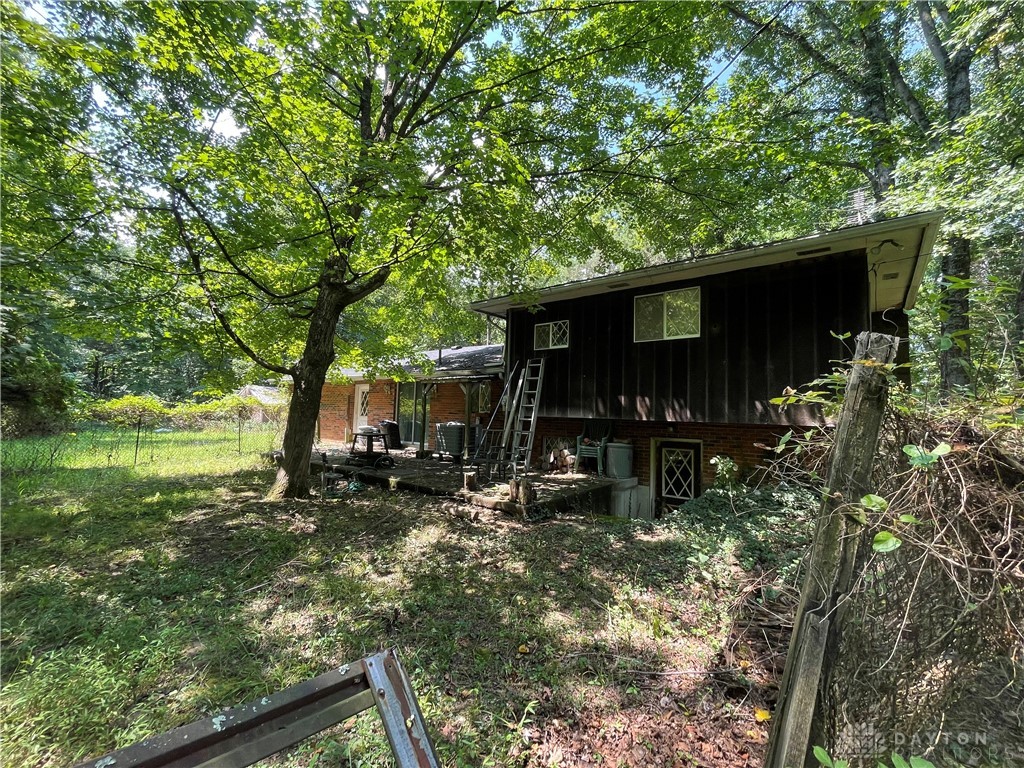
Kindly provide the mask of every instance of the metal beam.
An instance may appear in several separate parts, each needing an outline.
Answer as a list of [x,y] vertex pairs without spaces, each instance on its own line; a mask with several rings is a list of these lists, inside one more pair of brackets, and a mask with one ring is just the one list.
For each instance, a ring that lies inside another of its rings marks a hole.
[[394,650],[389,650],[339,668],[276,693],[150,738],[102,757],[80,763],[75,768],[243,768],[272,755],[376,705],[385,724],[385,729],[396,755],[398,768],[422,768],[437,766],[437,759],[414,695]]

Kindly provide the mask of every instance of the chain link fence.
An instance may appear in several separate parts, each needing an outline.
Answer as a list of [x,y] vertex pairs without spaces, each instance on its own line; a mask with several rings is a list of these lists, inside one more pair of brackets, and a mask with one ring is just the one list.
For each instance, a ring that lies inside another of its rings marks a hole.
[[4,440],[0,449],[3,473],[9,474],[70,469],[131,468],[166,474],[210,471],[237,466],[246,459],[258,460],[259,456],[280,447],[285,423],[280,419],[255,419],[245,415],[228,420],[209,421],[196,425],[182,426],[166,421],[137,421],[135,425],[86,422],[70,426],[56,434]]

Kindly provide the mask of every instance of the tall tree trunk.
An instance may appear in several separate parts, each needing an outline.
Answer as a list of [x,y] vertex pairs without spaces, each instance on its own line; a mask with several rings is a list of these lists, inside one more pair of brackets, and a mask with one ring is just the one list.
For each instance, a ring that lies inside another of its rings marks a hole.
[[321,276],[319,293],[311,315],[303,355],[292,372],[293,388],[283,442],[284,457],[274,484],[267,498],[306,498],[309,494],[310,462],[323,388],[329,368],[335,358],[334,338],[337,324],[344,309],[380,288],[390,276],[390,267],[380,267],[356,283],[347,282],[337,276],[344,274],[343,257],[328,261]]
[[[873,167],[869,177],[876,206],[873,218],[885,216],[880,206],[895,184],[894,171],[896,156],[887,128],[891,123],[886,91],[887,71],[884,56],[884,37],[879,19],[875,16],[861,31],[864,56],[864,70],[860,79],[863,115],[880,129],[870,133],[871,156]],[[860,3],[867,10],[868,3]]]
[[1018,374],[1024,381],[1024,240],[1022,240],[1022,267],[1019,279],[1016,301],[1016,313],[1012,340],[1013,344],[1013,353]]
[[[942,390],[947,393],[966,389],[971,386],[970,365],[970,329],[969,312],[970,308],[969,289],[954,287],[945,289],[942,304],[945,314],[941,324],[941,335],[950,337],[953,343],[941,352],[940,365]],[[943,275],[965,281],[971,278],[971,240],[953,235],[948,242],[948,249],[943,260]]]
[[274,485],[268,494],[268,498],[306,498],[309,494],[310,462],[323,387],[328,370],[335,357],[334,344],[335,329],[344,307],[351,303],[351,294],[343,287],[324,279],[311,317],[303,355],[292,374],[293,390],[288,412],[283,443],[284,456]]
[[[942,337],[950,337],[954,343],[941,353],[940,365],[942,390],[947,393],[965,390],[971,386],[970,303],[970,288],[953,286],[945,290],[943,301],[946,314],[941,324]],[[971,109],[970,86],[970,59],[955,58],[947,64],[946,75],[947,115],[951,132],[956,133],[959,129],[958,122],[969,114]],[[969,238],[955,235],[948,240],[948,250],[944,258],[943,271],[945,275],[963,281],[970,280],[973,244]]]

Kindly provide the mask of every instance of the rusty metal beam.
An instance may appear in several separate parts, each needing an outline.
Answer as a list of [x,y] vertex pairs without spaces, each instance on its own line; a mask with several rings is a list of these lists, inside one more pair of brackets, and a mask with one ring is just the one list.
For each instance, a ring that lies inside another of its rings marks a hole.
[[243,768],[272,755],[376,705],[385,724],[385,729],[397,759],[397,768],[425,768],[439,765],[414,695],[394,650],[389,650],[342,667],[260,699],[158,735],[98,758],[79,763],[75,768]]
[[373,697],[380,712],[386,733],[398,765],[402,768],[439,768],[434,748],[427,732],[423,717],[408,679],[394,651],[388,651],[366,660],[366,669]]

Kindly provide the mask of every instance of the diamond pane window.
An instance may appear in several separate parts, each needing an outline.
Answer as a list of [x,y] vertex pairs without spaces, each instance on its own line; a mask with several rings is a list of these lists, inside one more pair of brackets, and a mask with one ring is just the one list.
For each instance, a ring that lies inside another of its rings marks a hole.
[[662,450],[662,497],[674,501],[685,501],[695,497],[695,451],[691,448],[674,448],[665,446]]
[[664,294],[646,296],[638,296],[635,300],[635,341],[645,341],[656,340],[664,338]]
[[359,416],[366,417],[369,415],[369,389],[362,389],[360,393],[359,406]]
[[565,348],[569,347],[569,321],[556,321],[548,323],[540,323],[535,326],[534,349],[539,350]]
[[665,293],[665,338],[680,338],[700,336],[700,292],[699,287]]
[[638,342],[667,339],[691,338],[700,336],[700,287],[694,287],[669,292],[634,297],[634,340]]

